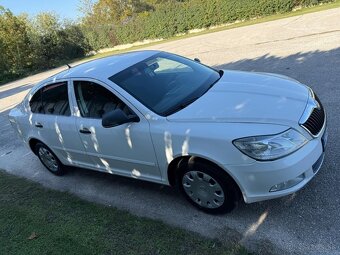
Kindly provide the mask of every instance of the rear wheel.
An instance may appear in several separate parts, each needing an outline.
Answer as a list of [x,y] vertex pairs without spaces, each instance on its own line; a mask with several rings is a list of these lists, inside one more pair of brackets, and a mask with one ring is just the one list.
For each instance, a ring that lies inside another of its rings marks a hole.
[[52,173],[59,176],[64,174],[65,172],[64,166],[62,164],[56,156],[47,146],[43,144],[38,142],[35,146],[35,150],[36,154],[44,166]]
[[184,195],[193,205],[206,212],[211,213],[226,213],[232,211],[236,206],[239,199],[239,191],[233,180],[219,168],[211,164],[203,162],[190,162],[181,165],[181,167],[178,182],[181,190]]

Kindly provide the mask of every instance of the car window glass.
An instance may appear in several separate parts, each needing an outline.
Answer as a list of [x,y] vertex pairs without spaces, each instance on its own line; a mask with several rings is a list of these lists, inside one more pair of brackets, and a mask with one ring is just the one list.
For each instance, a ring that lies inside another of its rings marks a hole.
[[42,89],[39,89],[33,96],[30,101],[30,108],[33,113],[43,113],[43,109],[42,105],[41,94]]
[[48,85],[42,88],[42,104],[43,110],[45,114],[58,115],[64,115],[69,116],[70,114],[69,100],[68,97],[67,82],[60,82],[62,83],[57,83]]
[[131,114],[130,110],[120,99],[107,89],[100,85],[93,82],[87,81],[74,81],[74,87],[76,99],[79,110],[82,117],[100,119],[106,113],[114,110],[118,108],[122,109],[127,115]]
[[193,72],[193,69],[190,67],[182,63],[172,60],[160,57],[158,57],[146,63],[152,69],[153,69],[154,73],[159,74],[164,73],[174,73],[189,72]]
[[62,82],[48,85],[40,89],[35,93],[30,101],[30,107],[32,112],[35,113],[70,116],[70,110],[68,96],[67,86],[67,82]]
[[109,77],[109,79],[151,110],[156,113],[162,116],[167,116],[183,108],[182,106],[189,104],[201,96],[213,86],[220,78],[221,74],[215,70],[194,61],[176,55],[165,53],[158,53],[131,66]]

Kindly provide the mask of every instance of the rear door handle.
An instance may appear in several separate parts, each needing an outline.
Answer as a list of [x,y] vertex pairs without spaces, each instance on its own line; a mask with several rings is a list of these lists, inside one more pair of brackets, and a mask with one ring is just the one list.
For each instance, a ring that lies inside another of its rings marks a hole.
[[37,122],[36,121],[35,126],[39,128],[43,128],[43,125],[41,123]]
[[87,134],[91,134],[91,131],[87,128],[83,128],[79,130],[80,133]]

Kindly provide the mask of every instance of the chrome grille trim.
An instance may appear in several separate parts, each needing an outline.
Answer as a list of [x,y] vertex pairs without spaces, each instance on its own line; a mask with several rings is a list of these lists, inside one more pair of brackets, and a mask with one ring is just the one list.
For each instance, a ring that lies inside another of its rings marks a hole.
[[299,124],[310,134],[314,137],[317,137],[321,134],[325,127],[326,121],[326,114],[321,102],[315,94],[311,91],[305,111],[300,120]]

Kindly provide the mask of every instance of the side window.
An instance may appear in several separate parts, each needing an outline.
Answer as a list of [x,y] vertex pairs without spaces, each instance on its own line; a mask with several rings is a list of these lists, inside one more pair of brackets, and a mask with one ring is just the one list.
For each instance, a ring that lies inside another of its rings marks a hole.
[[67,86],[67,82],[58,83],[47,85],[42,88],[35,93],[30,102],[30,108],[33,113],[37,113],[55,115],[59,115],[70,116],[70,111],[68,95]]
[[98,119],[102,118],[103,114],[114,110],[118,108],[122,109],[127,115],[131,114],[130,109],[117,97],[111,92],[102,86],[93,82],[85,81],[74,81],[74,87],[77,104],[82,117],[89,118],[94,118]]
[[39,89],[33,96],[29,102],[31,110],[34,113],[43,113],[43,110],[41,96],[42,89]]
[[49,85],[46,86],[42,88],[42,104],[44,111],[45,114],[60,115],[70,116],[70,111],[68,95],[67,86],[67,82],[60,82],[62,83],[57,83]]

